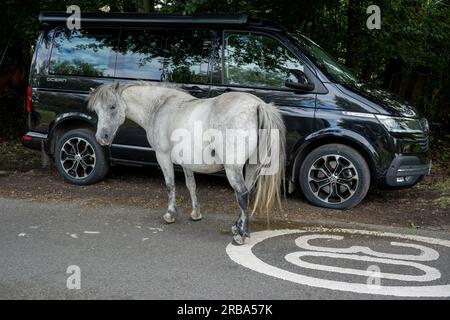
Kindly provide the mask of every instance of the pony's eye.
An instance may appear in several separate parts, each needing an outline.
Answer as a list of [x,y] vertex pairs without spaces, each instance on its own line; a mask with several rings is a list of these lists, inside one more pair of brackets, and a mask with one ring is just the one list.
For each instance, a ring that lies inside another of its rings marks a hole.
[[109,108],[112,110],[114,110],[116,107],[114,105]]

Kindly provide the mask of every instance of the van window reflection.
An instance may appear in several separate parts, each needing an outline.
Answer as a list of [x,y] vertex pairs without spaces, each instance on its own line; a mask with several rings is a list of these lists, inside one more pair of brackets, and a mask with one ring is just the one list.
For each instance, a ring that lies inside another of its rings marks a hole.
[[225,37],[224,64],[224,80],[225,84],[240,85],[262,87],[285,88],[285,82],[288,77],[290,69],[297,69],[304,72],[304,66],[289,50],[276,40],[270,37],[258,34],[228,32]]
[[69,75],[98,76],[106,77],[107,76],[114,76],[115,58],[115,51],[117,44],[117,38],[111,33],[105,33],[98,30],[84,29],[80,30],[64,30],[58,31],[55,35],[52,53],[50,61],[50,73],[54,74]]
[[117,59],[116,76],[123,78],[155,80],[161,80],[163,76],[164,49],[166,48],[167,36],[164,31],[154,30],[124,30],[122,33],[120,49]]

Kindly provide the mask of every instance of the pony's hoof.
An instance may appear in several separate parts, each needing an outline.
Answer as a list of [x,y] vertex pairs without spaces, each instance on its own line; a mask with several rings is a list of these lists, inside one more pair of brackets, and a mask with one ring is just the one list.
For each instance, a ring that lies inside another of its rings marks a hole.
[[232,243],[235,245],[239,245],[239,246],[244,244],[245,242],[245,237],[244,237],[239,234],[235,234],[233,237],[233,239]]
[[246,231],[239,229],[236,225],[232,225],[231,230],[233,235],[240,235],[245,238],[250,238],[250,233],[247,228],[247,231]]
[[191,219],[191,220],[196,221],[198,221],[202,219],[202,217],[201,213],[195,212],[197,211],[192,211],[190,215]]
[[175,222],[175,217],[170,213],[168,212],[163,215],[163,219],[164,219],[166,223],[170,224]]

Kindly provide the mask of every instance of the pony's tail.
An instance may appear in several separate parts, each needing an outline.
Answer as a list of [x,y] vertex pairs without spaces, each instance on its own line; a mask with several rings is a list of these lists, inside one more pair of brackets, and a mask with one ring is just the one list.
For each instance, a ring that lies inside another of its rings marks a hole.
[[259,135],[257,153],[258,151],[258,162],[250,178],[253,181],[246,181],[247,185],[256,186],[253,200],[252,213],[265,213],[269,219],[270,215],[276,204],[282,211],[281,199],[282,193],[281,183],[284,187],[285,159],[285,126],[281,114],[273,104],[267,104],[263,103],[258,106]]

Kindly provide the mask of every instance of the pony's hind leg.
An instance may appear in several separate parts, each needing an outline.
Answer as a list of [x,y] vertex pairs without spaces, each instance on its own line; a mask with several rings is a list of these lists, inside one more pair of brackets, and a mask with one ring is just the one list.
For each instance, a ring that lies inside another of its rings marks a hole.
[[164,176],[167,190],[168,194],[168,207],[167,211],[164,215],[163,218],[167,223],[171,223],[175,222],[176,210],[175,185],[175,178],[173,164],[171,160],[170,155],[163,153],[158,153],[157,151],[156,156],[158,163],[160,166]]
[[249,163],[245,165],[245,184],[247,188],[247,189],[251,191],[255,186],[258,176],[258,171],[257,173],[258,167],[258,165],[254,164],[249,164]]
[[235,192],[236,196],[240,209],[240,214],[238,220],[233,224],[232,229],[234,243],[240,245],[244,244],[246,238],[250,237],[249,224],[249,212],[248,208],[249,202],[249,192],[245,184],[245,181],[243,175],[243,166],[237,165],[233,165],[229,166],[225,166],[225,169],[228,180]]
[[193,171],[186,168],[183,168],[184,173],[185,175],[186,185],[190,193],[192,204],[192,208],[193,208],[191,213],[190,216],[192,220],[197,221],[202,219],[202,217],[198,203],[196,193],[196,185]]

